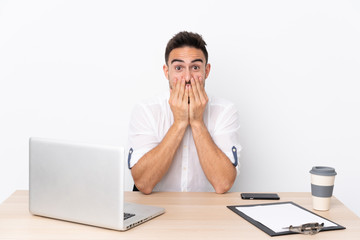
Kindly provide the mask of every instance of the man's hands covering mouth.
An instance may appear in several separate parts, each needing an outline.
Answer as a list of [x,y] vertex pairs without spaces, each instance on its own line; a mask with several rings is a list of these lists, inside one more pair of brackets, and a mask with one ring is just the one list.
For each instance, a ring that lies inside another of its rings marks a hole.
[[204,86],[204,80],[200,77],[190,78],[190,81],[186,81],[184,78],[180,79],[175,79],[173,87],[170,91],[170,97],[169,102],[174,118],[174,123],[180,124],[182,126],[186,126],[195,124],[199,123],[203,123],[203,115],[208,101],[208,97],[205,91]]

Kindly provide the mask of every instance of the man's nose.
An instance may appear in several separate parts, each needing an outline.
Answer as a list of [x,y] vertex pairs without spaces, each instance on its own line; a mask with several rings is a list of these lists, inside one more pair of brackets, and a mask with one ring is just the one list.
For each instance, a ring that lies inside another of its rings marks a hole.
[[187,82],[190,81],[191,77],[191,73],[189,69],[188,68],[185,72],[185,76],[184,77]]

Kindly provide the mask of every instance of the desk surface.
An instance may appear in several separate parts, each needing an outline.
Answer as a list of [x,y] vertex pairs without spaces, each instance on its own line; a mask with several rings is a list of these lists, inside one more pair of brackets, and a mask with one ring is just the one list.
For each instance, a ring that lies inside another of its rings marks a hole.
[[[126,192],[124,198],[128,201],[165,207],[166,213],[160,216],[125,232],[121,232],[73,223],[41,217],[31,215],[28,210],[28,191],[22,190],[14,193],[0,205],[0,239],[128,239],[244,239],[272,239],[276,238],[289,239],[307,239],[311,236],[296,234],[276,237],[272,238],[230,210],[225,207],[229,205],[234,205],[264,203],[275,201],[249,200],[242,200],[237,192],[222,194],[212,193],[154,193],[150,195],[144,195],[138,192]],[[278,193],[282,201],[292,201],[306,208],[347,228],[348,229],[323,232],[311,237],[311,239],[360,239],[360,218],[353,213],[333,196],[330,210],[325,212],[315,211],[311,208],[311,193]]]

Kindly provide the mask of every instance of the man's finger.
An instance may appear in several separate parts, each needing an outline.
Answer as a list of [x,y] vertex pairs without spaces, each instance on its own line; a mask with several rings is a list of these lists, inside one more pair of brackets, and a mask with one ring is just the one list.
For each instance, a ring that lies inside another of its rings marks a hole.
[[199,95],[198,85],[197,81],[193,78],[191,78],[191,86],[193,87],[191,87],[194,97],[194,99],[197,103],[200,100]]
[[174,92],[174,98],[177,99],[179,98],[179,94],[180,86],[181,82],[180,79],[176,78],[174,80],[174,86],[175,84],[174,89],[175,87]]
[[186,105],[190,104],[190,95],[189,97],[190,93],[189,94],[190,90],[190,85],[186,85],[185,88],[184,101],[186,101]]
[[201,102],[206,102],[208,101],[208,97],[205,90],[204,85],[205,85],[204,83],[204,79],[203,81],[202,77],[197,78],[199,79],[199,87],[200,85],[199,93]]
[[184,100],[185,86],[185,80],[186,79],[182,78],[181,79],[180,83],[181,81],[179,92],[179,99],[182,101],[186,101]]

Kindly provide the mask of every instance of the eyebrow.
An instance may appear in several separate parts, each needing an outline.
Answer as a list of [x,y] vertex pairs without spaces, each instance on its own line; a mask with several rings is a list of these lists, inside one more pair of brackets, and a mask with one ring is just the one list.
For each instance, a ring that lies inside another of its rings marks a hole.
[[171,65],[172,64],[175,62],[185,62],[182,60],[178,59],[174,59],[171,61]]
[[[172,65],[174,62],[182,62],[183,64],[184,61],[180,59],[173,59],[171,62]],[[198,62],[203,62],[203,60],[201,59],[196,59],[192,61],[191,62],[191,63]]]
[[203,64],[203,60],[201,59],[196,59],[194,60],[190,63],[198,62],[202,62]]

